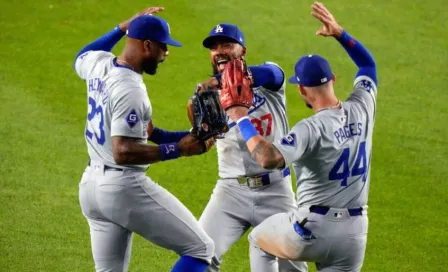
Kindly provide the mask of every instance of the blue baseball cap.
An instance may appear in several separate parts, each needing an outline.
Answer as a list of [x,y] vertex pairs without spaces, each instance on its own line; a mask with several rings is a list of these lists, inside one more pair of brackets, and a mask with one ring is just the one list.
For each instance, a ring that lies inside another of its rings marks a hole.
[[308,55],[300,58],[295,65],[295,75],[289,78],[289,82],[299,84],[303,86],[309,87],[313,87],[317,86],[322,85],[332,80],[333,76],[330,66],[327,60],[322,57],[318,55]]
[[203,40],[203,46],[206,48],[210,48],[213,44],[213,39],[216,37],[223,37],[228,38],[243,46],[245,46],[245,40],[244,35],[240,29],[236,25],[223,23],[219,24],[213,28],[210,32],[208,37]]
[[128,28],[127,33],[127,37],[140,40],[149,40],[158,42],[163,43],[174,46],[181,47],[182,45],[181,43],[173,39],[170,35],[170,29],[169,25],[166,20],[156,16],[152,15],[143,15],[138,17],[131,21]]

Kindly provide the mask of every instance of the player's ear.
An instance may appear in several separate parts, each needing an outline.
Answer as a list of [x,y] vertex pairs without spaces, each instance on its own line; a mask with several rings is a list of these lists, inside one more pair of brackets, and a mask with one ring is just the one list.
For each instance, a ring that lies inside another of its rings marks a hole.
[[333,86],[334,85],[336,81],[336,77],[333,73],[332,82]]
[[144,52],[148,54],[149,52],[150,54],[152,50],[153,52],[154,44],[151,42],[153,41],[147,40],[145,40],[144,43]]
[[299,92],[302,96],[306,96],[306,91],[303,86],[299,84],[298,87]]
[[243,46],[242,49],[242,56],[244,57],[246,54],[246,47]]

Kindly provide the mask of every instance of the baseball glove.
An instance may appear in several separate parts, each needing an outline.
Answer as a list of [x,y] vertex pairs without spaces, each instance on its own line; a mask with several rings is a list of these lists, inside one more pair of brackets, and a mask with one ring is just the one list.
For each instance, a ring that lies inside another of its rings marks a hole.
[[209,147],[206,145],[211,144],[206,140],[212,139],[212,145],[214,140],[219,134],[227,132],[229,129],[227,123],[227,117],[219,101],[219,97],[218,92],[207,88],[204,92],[197,89],[193,97],[188,100],[187,107],[187,112],[192,128],[191,133],[196,136],[199,140],[204,141],[208,151]]
[[235,59],[227,63],[221,77],[222,87],[220,95],[220,102],[224,110],[226,110],[233,106],[243,106],[249,108],[253,105],[253,97],[252,82],[253,84],[252,76],[246,64],[244,59]]

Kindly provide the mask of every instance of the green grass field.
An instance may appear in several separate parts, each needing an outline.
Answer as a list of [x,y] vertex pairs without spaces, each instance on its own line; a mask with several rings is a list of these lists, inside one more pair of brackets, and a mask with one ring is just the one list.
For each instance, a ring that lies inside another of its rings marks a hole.
[[[291,75],[295,61],[303,54],[318,53],[328,58],[337,77],[336,91],[342,100],[349,94],[356,68],[338,42],[313,35],[320,25],[309,15],[311,1],[267,0],[242,2],[233,0],[223,1],[188,0],[156,1],[110,1],[12,0],[0,2],[0,59],[0,208],[0,270],[9,272],[40,271],[93,271],[88,226],[81,213],[78,201],[78,183],[88,159],[83,135],[86,115],[86,92],[84,82],[77,78],[72,66],[74,55],[86,44],[148,5],[163,5],[166,9],[161,15],[170,22],[172,35],[184,43],[183,48],[172,48],[169,58],[160,68],[156,77],[144,76],[153,108],[155,125],[171,130],[189,129],[185,105],[196,83],[207,79],[210,69],[208,51],[200,44],[210,29],[220,22],[238,23],[246,35],[249,64],[257,64],[268,60],[277,62]],[[328,0],[326,4],[342,26],[366,45],[375,57],[379,71],[379,92],[373,154],[369,206],[369,232],[364,271],[448,271],[448,184],[448,106],[447,77],[448,49],[446,0],[378,0],[372,1]],[[180,199],[198,217],[205,206],[217,178],[216,148],[206,155],[155,164],[148,170],[148,174]],[[135,235],[130,271],[168,271],[178,258],[174,253],[155,246]],[[222,272],[249,271],[247,238],[243,237],[225,256]],[[312,113],[303,104],[293,85],[287,87],[289,121],[293,124]],[[121,41],[112,52],[119,54],[123,45]]]

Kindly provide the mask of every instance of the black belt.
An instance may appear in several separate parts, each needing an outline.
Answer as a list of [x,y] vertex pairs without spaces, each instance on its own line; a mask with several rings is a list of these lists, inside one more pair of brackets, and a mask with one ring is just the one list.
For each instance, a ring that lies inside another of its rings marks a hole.
[[[106,171],[110,170],[108,171],[123,171],[123,169],[113,167],[105,165],[104,166],[104,170]],[[89,159],[88,164],[89,167],[91,162],[91,161]]]
[[[319,214],[324,215],[326,215],[330,209],[330,207],[322,206],[311,206],[309,210],[310,210],[310,212]],[[350,216],[361,216],[362,214],[362,207],[358,208],[351,208],[347,209]]]

